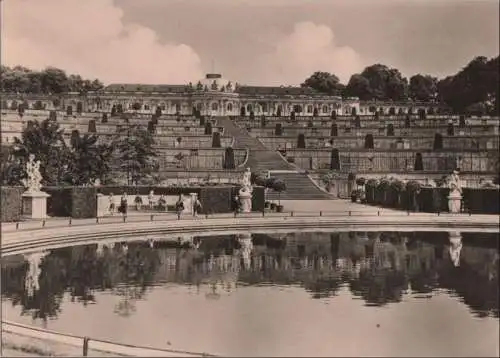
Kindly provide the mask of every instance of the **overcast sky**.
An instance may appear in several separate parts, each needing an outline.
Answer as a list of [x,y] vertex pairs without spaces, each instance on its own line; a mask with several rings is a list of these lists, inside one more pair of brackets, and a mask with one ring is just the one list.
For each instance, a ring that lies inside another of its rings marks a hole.
[[400,69],[406,77],[420,72],[441,77],[454,73],[476,55],[497,56],[499,52],[499,26],[498,1],[423,0],[2,0],[2,65],[22,65],[35,69],[51,66],[60,67],[71,73],[78,73],[85,77],[98,78],[105,82],[166,83],[170,84],[196,81],[212,69],[227,78],[244,84],[299,84],[314,71],[321,70],[336,73],[345,83],[351,75],[374,63],[380,63]]

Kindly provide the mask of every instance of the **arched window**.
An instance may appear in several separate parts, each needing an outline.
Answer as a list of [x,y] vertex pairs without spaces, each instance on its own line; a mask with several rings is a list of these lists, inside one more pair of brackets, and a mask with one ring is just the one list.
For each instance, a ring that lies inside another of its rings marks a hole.
[[211,106],[212,110],[213,111],[217,111],[218,109],[218,104],[215,102],[213,102]]
[[166,104],[164,103],[163,102],[160,106],[161,110],[164,111],[166,110]]
[[150,106],[146,104],[145,106],[144,104],[144,110],[150,110]]
[[312,105],[308,105],[307,108],[307,113],[312,113],[313,111],[313,106]]
[[328,107],[327,105],[323,105],[322,108],[322,113],[328,113],[329,111]]
[[247,111],[250,112],[252,111],[252,104],[248,104],[247,107]]
[[232,112],[233,110],[233,105],[230,101],[227,105],[227,111]]
[[203,104],[202,103],[198,103],[197,102],[196,107],[198,110],[202,110],[203,106]]

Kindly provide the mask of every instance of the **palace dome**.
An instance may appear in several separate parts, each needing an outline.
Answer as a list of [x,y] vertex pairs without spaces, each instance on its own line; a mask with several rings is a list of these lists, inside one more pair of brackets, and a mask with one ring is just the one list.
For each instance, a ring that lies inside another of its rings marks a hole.
[[193,84],[196,90],[204,90],[222,92],[233,92],[235,87],[235,83],[227,79],[223,78],[221,74],[209,73],[211,74],[206,74],[205,78],[199,80],[197,83]]

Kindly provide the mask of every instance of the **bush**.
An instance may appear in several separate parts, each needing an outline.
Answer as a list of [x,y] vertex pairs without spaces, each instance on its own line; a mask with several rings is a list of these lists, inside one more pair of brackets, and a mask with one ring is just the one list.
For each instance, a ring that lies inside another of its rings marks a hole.
[[333,148],[331,152],[330,167],[331,170],[340,170],[340,160],[339,151],[337,148]]
[[278,136],[282,136],[283,132],[282,125],[281,123],[276,123],[275,128],[275,135]]
[[9,187],[3,186],[0,187],[1,193],[1,201],[0,199],[1,208],[0,212],[1,216],[1,222],[12,222],[21,220],[22,210],[22,193],[26,190],[22,187]]
[[212,135],[212,148],[220,148],[221,146],[221,139],[220,132],[214,132]]
[[297,143],[297,148],[304,149],[306,148],[305,137],[306,136],[302,133],[301,132],[298,136]]
[[332,123],[330,134],[331,137],[335,137],[338,136],[338,127],[336,123],[334,123],[333,125]]

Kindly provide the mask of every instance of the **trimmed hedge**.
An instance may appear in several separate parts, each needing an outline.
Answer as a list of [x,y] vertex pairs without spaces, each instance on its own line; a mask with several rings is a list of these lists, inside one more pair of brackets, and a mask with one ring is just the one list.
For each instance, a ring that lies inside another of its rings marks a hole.
[[1,201],[1,222],[9,222],[18,221],[21,219],[22,211],[22,193],[26,190],[22,187],[3,187],[3,185],[0,189]]
[[202,205],[202,209],[203,213],[207,214],[224,213],[231,212],[232,200],[236,187],[226,186],[228,187],[209,187],[201,188],[199,192],[199,199]]
[[[444,212],[448,212],[448,196],[451,189],[445,188],[421,187],[417,192],[411,193],[405,188],[398,190],[388,180],[382,180],[377,186],[371,179],[365,185],[366,200],[367,204],[402,210],[417,211],[432,213]],[[478,214],[500,214],[499,195],[499,189],[495,188],[463,188],[463,211]]]
[[464,203],[469,212],[473,213],[482,214],[500,214],[499,204],[499,200],[500,190],[496,188],[464,188],[463,191]]
[[71,191],[71,218],[95,218],[97,215],[97,187],[73,187]]
[[72,187],[43,187],[42,190],[51,196],[47,198],[47,215],[55,217],[70,217],[72,210]]

